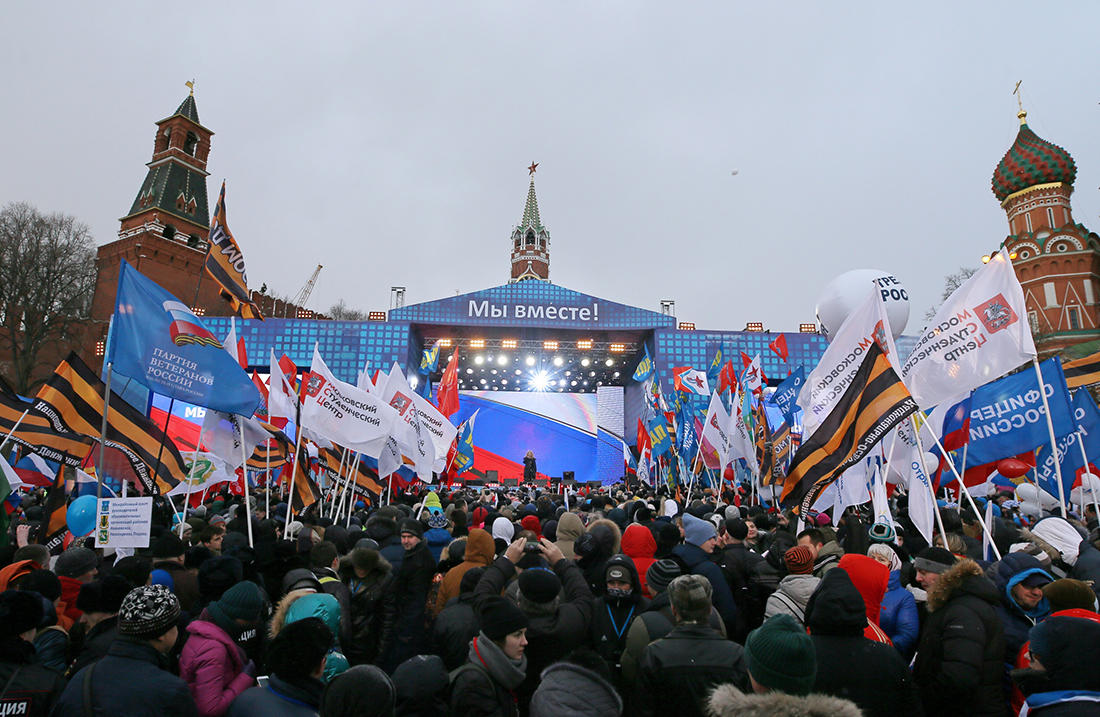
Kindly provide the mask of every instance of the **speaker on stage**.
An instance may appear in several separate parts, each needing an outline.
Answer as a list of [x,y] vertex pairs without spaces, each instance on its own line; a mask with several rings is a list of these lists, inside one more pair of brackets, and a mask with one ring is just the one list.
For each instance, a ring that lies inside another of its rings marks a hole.
[[498,483],[498,471],[494,470],[485,470],[485,477],[486,483]]
[[575,475],[574,471],[563,471],[562,477],[562,481],[571,483],[575,481]]
[[594,490],[598,489],[602,487],[602,482],[598,480],[594,480],[592,481],[588,481],[587,484],[589,488]]
[[502,482],[504,486],[509,487],[513,487],[518,486],[519,482],[518,478],[504,478]]

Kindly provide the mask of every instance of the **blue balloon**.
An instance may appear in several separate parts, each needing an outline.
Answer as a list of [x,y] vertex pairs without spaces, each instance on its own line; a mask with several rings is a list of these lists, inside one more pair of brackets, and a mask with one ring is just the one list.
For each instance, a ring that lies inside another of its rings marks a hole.
[[88,535],[94,530],[97,510],[97,498],[91,495],[77,497],[68,507],[66,517],[67,525],[71,533],[75,536],[80,537]]

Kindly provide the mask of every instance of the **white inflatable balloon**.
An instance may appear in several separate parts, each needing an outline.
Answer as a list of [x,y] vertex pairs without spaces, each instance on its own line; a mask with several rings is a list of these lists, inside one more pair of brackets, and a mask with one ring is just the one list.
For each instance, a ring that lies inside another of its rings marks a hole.
[[939,466],[939,456],[931,452],[926,451],[923,457],[924,467],[926,475],[931,476],[936,471]]
[[1038,517],[1042,514],[1038,502],[1027,500],[1020,502],[1020,511],[1025,515],[1031,517]]
[[816,315],[827,338],[833,336],[854,308],[865,299],[871,282],[877,282],[884,301],[893,336],[896,340],[905,329],[909,316],[910,309],[908,291],[891,272],[872,269],[860,269],[847,272],[836,277],[823,290],[816,307]]
[[1017,498],[1022,502],[1028,501],[1039,504],[1045,509],[1049,509],[1058,505],[1058,499],[1046,491],[1038,488],[1033,484],[1027,483],[1023,483],[1016,487]]

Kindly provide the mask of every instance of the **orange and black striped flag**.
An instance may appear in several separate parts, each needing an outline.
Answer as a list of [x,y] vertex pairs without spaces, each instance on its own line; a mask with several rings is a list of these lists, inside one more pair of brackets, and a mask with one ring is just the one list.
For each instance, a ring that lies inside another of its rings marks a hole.
[[1073,389],[1100,383],[1100,351],[1088,356],[1064,363],[1062,367],[1068,388]]
[[75,467],[81,464],[95,442],[92,438],[74,433],[56,430],[47,417],[19,398],[6,382],[0,379],[0,442],[6,435],[10,441],[38,454],[48,460]]
[[287,463],[290,457],[289,453],[292,448],[282,433],[269,424],[263,425],[273,434],[271,438],[257,445],[252,454],[247,460],[248,469],[259,471],[273,470],[281,467]]
[[[294,468],[294,474],[291,486],[291,507],[294,512],[300,513],[321,498],[321,491],[309,473],[310,460],[307,452],[303,446],[299,452],[298,460]],[[291,470],[291,464],[287,464],[286,470]]]
[[242,318],[264,320],[260,310],[252,299],[247,284],[243,255],[227,225],[225,199],[225,182],[223,181],[220,196],[213,215],[209,235],[209,248],[205,262],[205,270],[221,286],[221,294]]
[[794,458],[783,488],[781,500],[784,505],[793,507],[802,516],[808,512],[822,492],[849,467],[862,460],[879,441],[904,419],[919,409],[876,341],[869,347],[859,368],[850,385],[823,422],[801,446]]
[[[106,444],[124,454],[137,479],[135,487],[144,494],[166,493],[187,477],[187,469],[175,443],[154,422],[115,393],[110,392]],[[59,431],[69,431],[99,440],[104,407],[104,384],[76,354],[72,353],[62,362],[36,395],[35,408],[49,418],[54,428]]]
[[71,540],[68,535],[67,520],[67,499],[65,489],[64,466],[60,466],[53,483],[48,489],[44,505],[44,511],[45,515],[43,525],[39,532],[39,542],[47,547],[52,555],[60,554],[66,546],[67,540]]
[[770,434],[769,447],[771,454],[771,474],[765,474],[762,466],[761,471],[761,485],[770,485],[781,484],[786,473],[786,466],[790,458],[792,445],[792,437],[789,425],[784,422],[780,429]]
[[384,488],[378,480],[378,474],[376,470],[369,467],[365,461],[359,459],[355,467],[354,480],[356,490],[361,493],[365,492],[373,495],[376,499],[381,497]]

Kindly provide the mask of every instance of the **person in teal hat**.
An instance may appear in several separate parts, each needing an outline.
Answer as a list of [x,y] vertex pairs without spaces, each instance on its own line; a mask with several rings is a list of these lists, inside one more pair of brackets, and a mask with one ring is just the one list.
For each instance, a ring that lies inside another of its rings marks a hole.
[[326,658],[323,679],[326,683],[349,668],[349,663],[342,650],[338,639],[340,624],[340,606],[336,598],[330,594],[316,592],[311,588],[290,591],[279,603],[271,623],[270,636],[274,639],[285,626],[309,617],[319,618],[333,634],[333,643]]

